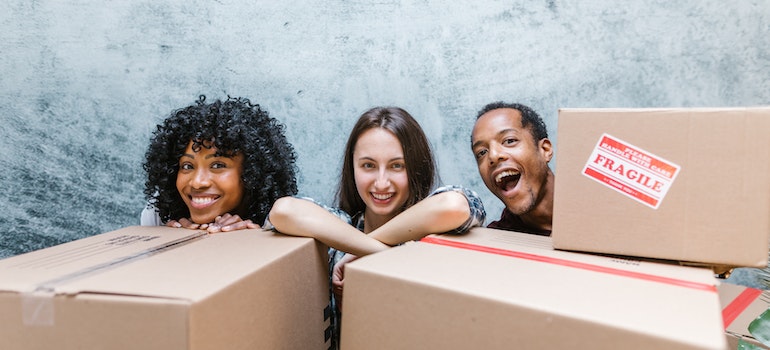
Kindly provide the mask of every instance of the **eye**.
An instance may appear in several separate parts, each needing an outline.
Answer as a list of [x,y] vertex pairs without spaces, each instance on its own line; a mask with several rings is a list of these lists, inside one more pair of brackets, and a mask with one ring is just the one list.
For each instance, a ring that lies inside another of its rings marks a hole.
[[396,163],[393,163],[391,166],[391,168],[398,170],[406,169],[405,168],[405,164],[400,162]]
[[362,168],[367,169],[374,169],[375,167],[375,165],[374,164],[370,162],[366,162],[361,165]]
[[211,164],[211,168],[214,169],[220,169],[227,168],[227,166],[225,163],[221,162],[215,162]]
[[180,164],[180,170],[193,170],[194,168],[192,164],[188,162],[183,162],[185,163]]
[[503,144],[506,145],[511,145],[515,144],[518,140],[514,138],[507,138],[503,140]]
[[480,159],[481,158],[487,154],[487,150],[485,149],[479,149],[475,154],[476,159]]

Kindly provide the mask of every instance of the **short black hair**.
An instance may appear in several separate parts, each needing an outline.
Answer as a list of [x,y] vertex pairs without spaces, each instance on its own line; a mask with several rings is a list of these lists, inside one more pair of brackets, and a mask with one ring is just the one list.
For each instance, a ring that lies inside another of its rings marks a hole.
[[174,111],[159,125],[152,135],[143,166],[147,174],[144,192],[146,200],[158,210],[161,219],[165,221],[191,217],[189,212],[176,187],[176,180],[179,169],[179,160],[190,142],[199,143],[212,141],[218,155],[231,156],[239,154],[244,155],[242,177],[244,187],[243,202],[239,207],[243,212],[232,213],[261,225],[276,199],[297,193],[296,168],[296,153],[284,135],[285,127],[257,104],[252,104],[248,99],[228,97],[226,101],[217,100],[206,104],[206,97],[202,94],[194,104]]
[[490,111],[497,109],[503,109],[505,108],[518,110],[521,114],[521,121],[522,127],[529,129],[535,142],[549,137],[548,136],[547,129],[545,124],[541,117],[531,108],[525,105],[517,103],[508,103],[500,101],[487,104],[479,111],[476,117],[476,121],[483,115]]

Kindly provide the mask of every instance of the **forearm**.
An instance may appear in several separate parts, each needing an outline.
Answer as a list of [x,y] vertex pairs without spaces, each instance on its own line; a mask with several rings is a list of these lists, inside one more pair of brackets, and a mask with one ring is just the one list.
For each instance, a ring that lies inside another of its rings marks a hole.
[[394,245],[413,240],[418,240],[430,234],[448,232],[464,224],[470,218],[470,208],[467,200],[463,194],[454,191],[450,191],[437,194],[424,199],[406,210],[369,234],[369,236],[389,245]]
[[368,236],[342,220],[315,203],[306,200],[290,197],[284,197],[275,202],[269,214],[269,220],[277,231],[288,235],[308,237],[314,238],[333,248],[359,256],[363,256],[390,248],[385,244]]

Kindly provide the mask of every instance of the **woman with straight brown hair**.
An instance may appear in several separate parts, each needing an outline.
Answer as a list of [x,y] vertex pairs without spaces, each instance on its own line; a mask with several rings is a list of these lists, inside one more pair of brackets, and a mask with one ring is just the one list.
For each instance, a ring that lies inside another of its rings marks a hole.
[[[338,208],[328,208],[308,198],[284,197],[276,200],[267,218],[277,231],[288,235],[312,237],[330,246],[330,272],[334,278],[334,265],[343,259],[345,252],[358,256],[374,253],[411,240],[417,240],[432,233],[464,233],[472,227],[482,225],[486,215],[482,203],[476,192],[456,186],[446,186],[433,190],[438,178],[434,159],[428,140],[418,122],[406,111],[397,107],[375,107],[362,114],[352,129],[345,148],[343,164],[336,199]],[[331,290],[339,299],[342,285],[338,279]],[[335,329],[333,347],[339,334],[339,322],[331,321]]]

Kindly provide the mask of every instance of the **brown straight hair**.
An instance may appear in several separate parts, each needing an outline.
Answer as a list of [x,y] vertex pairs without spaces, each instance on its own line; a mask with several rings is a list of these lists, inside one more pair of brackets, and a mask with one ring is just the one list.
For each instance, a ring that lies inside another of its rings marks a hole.
[[354,174],[353,153],[357,142],[361,134],[372,128],[382,128],[392,133],[401,143],[408,180],[409,196],[402,209],[408,208],[428,196],[437,180],[436,165],[428,140],[418,122],[404,109],[397,107],[375,107],[365,112],[361,115],[351,131],[345,149],[343,165],[337,192],[338,206],[350,215],[356,215],[364,211],[365,204],[357,192]]

